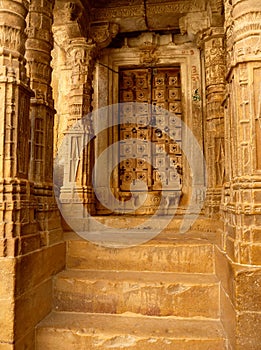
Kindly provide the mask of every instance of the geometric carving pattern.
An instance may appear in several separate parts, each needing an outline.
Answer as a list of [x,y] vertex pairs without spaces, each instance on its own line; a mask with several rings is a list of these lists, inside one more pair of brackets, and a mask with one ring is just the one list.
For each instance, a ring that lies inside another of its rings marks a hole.
[[224,164],[225,155],[224,142],[224,138],[222,137],[215,139],[215,153],[216,157],[215,161],[216,165],[216,182],[218,187],[218,185],[220,186],[224,183],[225,171],[225,162]]
[[[135,181],[140,180],[145,182],[150,190],[160,190],[163,185],[165,190],[180,191],[181,187],[182,160],[181,153],[181,98],[180,75],[179,68],[144,68],[140,69],[126,69],[121,71],[120,78],[120,102],[124,102],[120,115],[120,138],[121,142],[120,153],[120,191],[130,191],[130,184],[135,184]],[[131,102],[137,102],[141,104],[135,105]]]

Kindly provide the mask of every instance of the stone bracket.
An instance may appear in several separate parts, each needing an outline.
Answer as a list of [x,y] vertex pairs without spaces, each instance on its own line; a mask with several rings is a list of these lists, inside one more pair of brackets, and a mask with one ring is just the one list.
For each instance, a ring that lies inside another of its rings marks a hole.
[[91,24],[90,31],[90,36],[92,40],[96,43],[99,48],[104,48],[109,45],[112,39],[116,36],[119,31],[119,25],[115,23],[105,22],[96,22]]
[[206,10],[202,12],[199,12],[189,13],[185,16],[181,17],[179,21],[179,25],[182,36],[183,35],[187,34],[189,37],[192,36],[196,35],[197,33],[210,27],[210,18]]

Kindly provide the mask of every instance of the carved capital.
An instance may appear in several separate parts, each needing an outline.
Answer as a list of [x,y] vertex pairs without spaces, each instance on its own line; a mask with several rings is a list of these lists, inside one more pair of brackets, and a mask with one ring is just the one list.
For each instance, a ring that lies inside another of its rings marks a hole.
[[56,42],[60,47],[66,46],[68,41],[74,38],[86,36],[87,37],[89,22],[89,16],[87,12],[77,3],[72,1],[70,2],[64,3],[57,1],[56,6],[54,10],[54,18],[53,31],[55,38]]
[[223,41],[223,38],[214,38],[207,42],[205,48],[205,57],[206,73],[206,77],[207,85],[218,84],[225,84],[225,75],[226,71],[225,58],[225,53]]
[[26,24],[25,20],[28,10],[29,5],[27,1],[17,1],[11,0],[9,1],[1,1],[0,6],[0,46],[4,49],[18,52],[23,55],[25,51],[25,43],[26,37],[25,30]]
[[96,56],[97,50],[97,45],[91,40],[87,40],[83,37],[79,38],[71,39],[66,49],[67,57],[67,64],[72,67],[76,65],[87,66],[89,65],[91,59],[92,59]]
[[95,23],[92,23],[90,30],[90,36],[99,47],[99,48],[103,48],[109,45],[112,39],[116,36],[119,31],[119,25],[115,23],[103,22],[99,22]]

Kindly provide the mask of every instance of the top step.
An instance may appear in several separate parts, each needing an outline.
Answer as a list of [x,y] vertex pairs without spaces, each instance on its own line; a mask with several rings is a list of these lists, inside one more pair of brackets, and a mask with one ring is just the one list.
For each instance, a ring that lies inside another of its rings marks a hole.
[[[218,235],[217,231],[220,226],[220,222],[199,216],[185,233],[181,233],[180,229],[185,221],[188,225],[190,218],[178,217],[172,218],[164,229],[160,231],[159,229],[167,218],[162,217],[154,218],[149,222],[147,217],[137,216],[105,216],[103,217],[96,217],[90,224],[88,234],[80,236],[73,232],[66,232],[65,237],[67,244],[67,268],[73,269],[143,271],[160,271],[182,273],[214,273],[214,244],[219,243]],[[144,241],[144,243],[139,242],[139,234],[144,237],[155,229],[159,231],[158,234]],[[128,232],[128,229],[132,230],[135,227],[139,233],[135,236],[138,240],[135,245],[135,238],[133,238],[132,231]],[[128,243],[124,248],[119,248],[116,241]],[[129,238],[132,243],[128,245]],[[112,244],[108,245],[110,239]],[[104,230],[100,229],[104,226]]]
[[182,273],[214,273],[214,247],[212,242],[203,237],[198,237],[198,234],[179,235],[166,238],[158,236],[158,238],[143,244],[126,248],[109,248],[94,244],[72,233],[67,233],[66,239],[67,241],[67,268],[72,269],[106,270],[145,271],[160,271]]

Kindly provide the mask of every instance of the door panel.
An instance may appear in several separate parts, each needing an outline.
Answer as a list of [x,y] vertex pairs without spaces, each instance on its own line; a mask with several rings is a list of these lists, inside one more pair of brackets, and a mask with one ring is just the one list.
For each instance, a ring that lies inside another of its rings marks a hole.
[[[130,191],[130,186],[138,180],[146,181],[149,191],[157,191],[163,188],[168,191],[180,191],[182,183],[182,164],[181,141],[182,132],[181,127],[182,110],[181,105],[181,94],[180,69],[176,67],[174,68],[159,68],[125,69],[120,71],[120,102],[125,104],[121,105],[120,116],[120,181],[119,188],[120,192]],[[128,102],[140,102],[143,104],[138,105],[128,104]],[[169,115],[170,111],[174,115]]]

